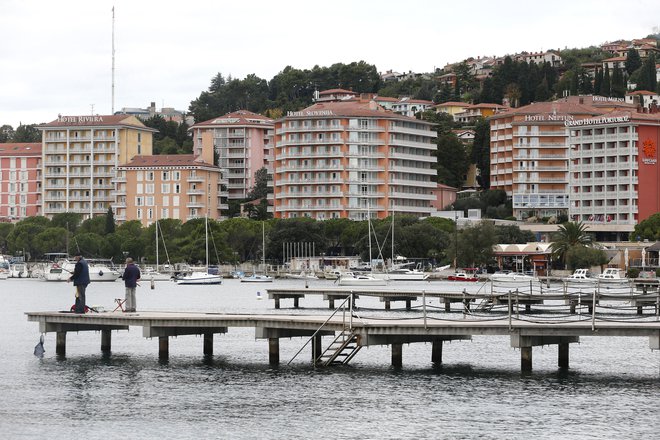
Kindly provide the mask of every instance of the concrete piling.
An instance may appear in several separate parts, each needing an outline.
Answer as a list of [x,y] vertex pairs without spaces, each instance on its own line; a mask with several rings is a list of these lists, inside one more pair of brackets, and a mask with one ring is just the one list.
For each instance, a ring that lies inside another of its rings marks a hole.
[[66,332],[62,332],[58,331],[57,333],[56,331],[56,354],[62,356],[66,355]]
[[203,351],[204,355],[213,355],[213,333],[204,333],[203,338]]
[[393,343],[391,344],[392,350],[392,366],[398,368],[402,367],[402,344],[400,343]]
[[159,358],[162,359],[167,359],[169,356],[169,337],[167,336],[160,336],[158,337],[159,341]]
[[442,359],[443,341],[441,340],[437,340],[432,342],[432,357],[431,359],[434,364],[440,364],[442,363]]
[[101,351],[103,352],[107,352],[111,351],[111,330],[107,329],[103,329],[105,330],[101,330]]
[[269,364],[272,366],[279,364],[279,338],[275,337],[276,338],[268,338],[269,348]]

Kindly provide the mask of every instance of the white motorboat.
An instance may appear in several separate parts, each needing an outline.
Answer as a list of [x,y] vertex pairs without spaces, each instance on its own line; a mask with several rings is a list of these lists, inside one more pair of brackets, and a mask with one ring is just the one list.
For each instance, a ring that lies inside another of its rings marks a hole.
[[169,281],[173,278],[171,273],[167,273],[158,271],[152,267],[145,267],[144,270],[141,270],[141,280],[156,281]]
[[599,274],[597,278],[598,282],[609,283],[628,283],[629,279],[624,276],[621,276],[622,270],[618,268],[606,268],[603,273]]
[[[113,268],[107,263],[100,261],[88,260],[90,282],[113,282],[120,278],[122,274],[117,270]],[[75,264],[74,262],[70,270],[72,274],[75,268]]]
[[568,277],[564,278],[564,281],[568,283],[595,283],[599,280],[590,276],[590,273],[588,269],[576,269],[573,274]]
[[531,281],[535,280],[535,277],[523,273],[515,272],[497,272],[490,276],[491,281],[498,282],[520,282]]
[[181,277],[176,280],[177,284],[184,285],[205,285],[222,284],[222,278],[220,275],[210,274],[207,272],[202,272],[194,271],[189,274],[185,275]]
[[9,277],[14,278],[28,278],[29,274],[26,263],[18,262],[20,263],[10,263],[9,268]]
[[252,283],[271,282],[274,280],[271,276],[259,274],[253,274],[253,275],[241,278],[240,282]]
[[394,269],[387,272],[381,273],[372,273],[373,277],[382,279],[390,281],[422,281],[427,279],[429,275],[421,271],[414,269],[398,268],[400,269]]
[[177,284],[182,285],[214,285],[223,283],[221,275],[209,273],[208,256],[208,219],[206,216],[205,221],[206,250],[206,271],[193,271],[176,279]]
[[388,282],[384,279],[378,278],[368,274],[355,274],[351,272],[344,272],[338,279],[338,285],[343,286],[386,286]]
[[292,279],[318,279],[318,277],[312,272],[307,272],[303,270],[298,274],[291,273],[287,273],[283,274],[284,279],[285,278]]
[[64,269],[65,260],[60,262],[49,264],[45,267],[43,277],[45,281],[67,281],[71,274],[70,272]]

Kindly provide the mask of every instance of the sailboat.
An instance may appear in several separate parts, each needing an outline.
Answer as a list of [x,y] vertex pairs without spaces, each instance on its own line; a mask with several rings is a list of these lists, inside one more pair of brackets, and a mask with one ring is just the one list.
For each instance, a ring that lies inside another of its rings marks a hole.
[[[250,276],[241,278],[241,282],[272,282],[273,278],[265,274],[258,274],[254,273]],[[265,227],[262,221],[262,266],[265,270]]]
[[391,261],[391,265],[390,269],[382,273],[372,273],[374,277],[391,281],[422,281],[427,279],[429,275],[415,268],[411,269],[407,266],[414,264],[407,261],[406,257],[395,256],[394,245],[394,211],[392,211],[391,241],[392,243],[391,247],[392,251]]
[[[155,268],[147,267],[142,271],[142,279],[154,281],[166,281],[171,280],[172,276],[167,273],[163,273],[159,271],[159,228],[160,228],[158,220],[156,220],[155,225],[156,254],[156,264]],[[167,252],[167,249],[164,250]]]
[[208,217],[205,217],[206,258],[206,272],[194,271],[185,275],[177,280],[177,284],[184,285],[204,285],[221,284],[222,280],[221,276],[217,274],[210,274],[208,268],[209,257],[208,236]]
[[352,272],[346,272],[340,275],[339,276],[336,282],[341,286],[358,286],[362,285],[373,286],[383,286],[387,285],[388,279],[384,278],[378,278],[373,275],[373,269],[371,266],[373,261],[372,256],[372,245],[371,236],[372,232],[371,227],[371,217],[369,207],[369,202],[367,202],[367,214],[368,236],[369,258],[369,266],[372,270],[371,274],[363,273],[365,274],[356,274]]

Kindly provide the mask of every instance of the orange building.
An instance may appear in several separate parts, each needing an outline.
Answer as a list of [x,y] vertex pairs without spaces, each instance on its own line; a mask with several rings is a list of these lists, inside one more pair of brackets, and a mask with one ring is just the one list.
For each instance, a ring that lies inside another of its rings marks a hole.
[[0,143],[0,219],[14,221],[41,214],[42,156],[42,143]]
[[116,201],[113,205],[116,221],[139,220],[145,227],[159,219],[167,218],[178,219],[184,222],[191,219],[208,217],[219,220],[221,210],[228,207],[222,203],[222,176],[220,168],[192,155],[156,155],[154,156],[137,156],[129,163],[117,168],[117,182]]
[[568,173],[569,146],[568,131],[563,122],[586,118],[606,112],[576,99],[568,99],[552,102],[536,103],[497,114],[489,118],[491,130],[490,143],[490,188],[504,190],[512,199],[514,216],[519,219],[524,219],[530,216],[545,217],[567,215],[569,206]]
[[274,121],[267,117],[244,110],[240,110],[192,126],[195,155],[200,156],[208,163],[213,163],[213,157],[214,151],[218,156],[218,166],[224,171],[227,181],[227,198],[232,199],[245,199],[255,184],[255,173],[262,168],[266,168],[270,177],[273,173],[273,146],[272,141],[273,137]]
[[299,112],[292,112],[275,123],[274,215],[279,218],[308,217],[320,219],[335,218],[364,219],[368,216],[387,217],[392,211],[427,217],[432,212],[431,201],[436,199],[432,192],[438,185],[431,179],[437,174],[433,166],[436,162],[434,138],[436,134],[429,123],[385,110],[374,101],[357,99],[317,103]]

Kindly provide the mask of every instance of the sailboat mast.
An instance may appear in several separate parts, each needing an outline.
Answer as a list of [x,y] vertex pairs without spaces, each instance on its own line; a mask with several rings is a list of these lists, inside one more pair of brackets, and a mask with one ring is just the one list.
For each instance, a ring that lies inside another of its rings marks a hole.
[[372,257],[372,248],[371,229],[370,214],[369,199],[367,199],[367,203],[368,231],[368,236],[369,258],[369,268],[372,269],[371,266],[373,260]]
[[209,256],[208,237],[208,217],[205,217],[205,224],[206,252],[206,271],[208,274],[209,268]]
[[158,221],[156,221],[156,271],[158,271],[159,261],[159,235],[158,233],[159,225]]
[[265,270],[265,225],[263,221],[262,222],[262,270],[266,271]]

